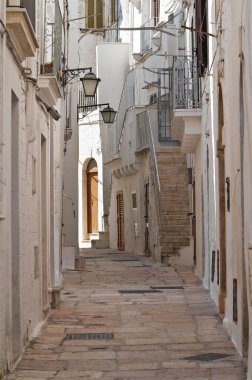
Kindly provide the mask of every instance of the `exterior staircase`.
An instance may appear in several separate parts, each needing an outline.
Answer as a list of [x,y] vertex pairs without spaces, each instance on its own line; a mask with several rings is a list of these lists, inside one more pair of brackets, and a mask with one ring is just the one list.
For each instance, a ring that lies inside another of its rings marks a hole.
[[108,248],[109,246],[109,239],[108,232],[104,231],[98,231],[100,232],[96,233],[89,234],[88,239],[89,240],[83,240],[80,245],[80,248]]
[[159,244],[161,248],[161,261],[168,264],[181,255],[181,248],[190,246],[190,228],[189,205],[189,199],[187,171],[186,155],[180,152],[180,147],[159,147],[156,151],[157,166],[160,184],[159,203]]

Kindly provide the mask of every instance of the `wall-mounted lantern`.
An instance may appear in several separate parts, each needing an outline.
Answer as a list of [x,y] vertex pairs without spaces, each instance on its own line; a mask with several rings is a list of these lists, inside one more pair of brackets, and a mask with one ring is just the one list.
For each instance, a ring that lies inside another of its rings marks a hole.
[[62,83],[63,88],[64,87],[72,80],[88,70],[89,70],[89,73],[85,74],[84,77],[80,78],[80,80],[82,83],[84,91],[86,97],[95,97],[95,96],[100,79],[96,77],[96,75],[92,72],[92,68],[90,66],[89,68],[85,68],[67,69],[62,71],[61,79]]

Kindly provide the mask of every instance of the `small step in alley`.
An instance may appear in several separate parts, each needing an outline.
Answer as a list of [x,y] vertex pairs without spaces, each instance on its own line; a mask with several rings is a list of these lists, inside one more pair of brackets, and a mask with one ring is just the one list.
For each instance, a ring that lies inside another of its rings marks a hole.
[[6,376],[6,380],[22,379],[27,380],[58,380],[69,379],[73,380],[96,379],[109,380],[140,379],[171,380],[180,379],[243,380],[246,372],[240,357],[225,331],[222,321],[208,292],[202,287],[201,283],[189,267],[171,267],[154,261],[150,258],[107,249],[82,249],[80,255],[85,257],[85,270],[64,269],[64,287],[62,291],[62,299],[58,307],[51,312],[39,335],[31,341],[13,373]]

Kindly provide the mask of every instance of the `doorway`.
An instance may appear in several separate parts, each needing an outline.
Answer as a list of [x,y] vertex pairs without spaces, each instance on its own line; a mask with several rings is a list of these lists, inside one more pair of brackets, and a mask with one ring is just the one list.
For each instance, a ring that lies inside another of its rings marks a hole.
[[148,256],[149,256],[149,183],[148,181],[145,185],[145,216],[144,214],[145,222],[145,255]]
[[219,306],[219,310],[220,314],[224,315],[225,313],[226,283],[226,205],[225,188],[226,184],[225,179],[225,154],[224,147],[222,139],[222,132],[224,124],[223,100],[222,95],[222,90],[219,86],[219,98],[218,123],[219,129],[218,127],[219,138],[217,142],[218,173],[219,187],[219,228],[220,250],[219,254],[220,256],[219,261],[220,269],[219,267],[220,277],[220,283]]
[[124,230],[124,213],[123,196],[123,192],[121,191],[119,192],[118,192],[116,197],[117,201],[117,246],[118,250],[123,251],[124,251],[125,247]]
[[88,164],[87,169],[87,220],[88,232],[89,234],[93,234],[98,232],[98,173],[97,164],[95,160],[91,159]]

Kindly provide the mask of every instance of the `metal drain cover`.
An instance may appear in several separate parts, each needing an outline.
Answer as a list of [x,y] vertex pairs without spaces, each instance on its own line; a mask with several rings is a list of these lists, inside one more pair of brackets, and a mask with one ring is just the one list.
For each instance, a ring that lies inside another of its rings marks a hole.
[[153,293],[161,293],[161,291],[157,289],[146,289],[144,290],[119,290],[119,293],[124,294],[136,294]]
[[185,359],[183,360],[200,361],[205,361],[207,362],[222,359],[232,356],[230,354],[220,353],[205,353],[207,354],[198,355],[190,357],[183,358]]
[[169,289],[174,290],[172,289],[177,290],[184,289],[184,287],[182,286],[151,286],[152,289],[157,289],[162,290]]
[[113,333],[67,333],[65,337],[65,340],[112,340],[114,336],[113,337]]

